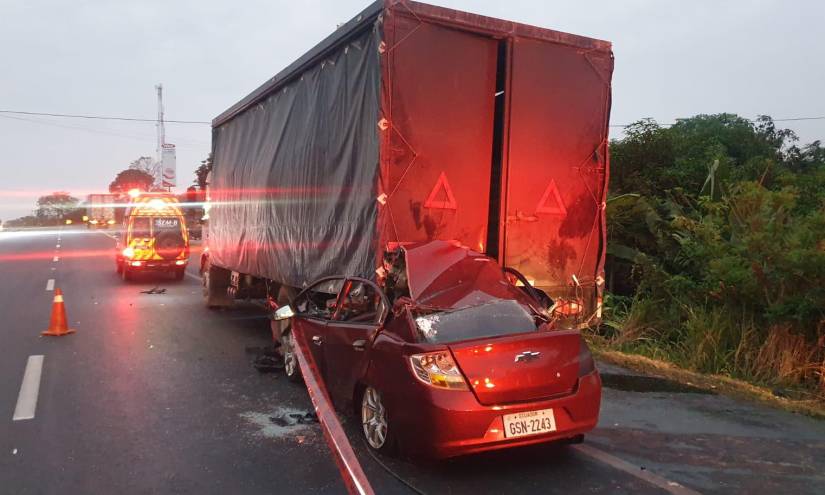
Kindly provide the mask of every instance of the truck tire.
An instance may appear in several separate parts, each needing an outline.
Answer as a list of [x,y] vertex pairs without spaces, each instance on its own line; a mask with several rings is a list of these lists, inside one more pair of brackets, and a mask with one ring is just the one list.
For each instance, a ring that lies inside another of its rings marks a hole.
[[207,263],[202,276],[203,290],[204,299],[206,306],[210,309],[224,308],[232,305],[233,299],[227,293],[227,289],[230,284],[230,271],[220,267]]

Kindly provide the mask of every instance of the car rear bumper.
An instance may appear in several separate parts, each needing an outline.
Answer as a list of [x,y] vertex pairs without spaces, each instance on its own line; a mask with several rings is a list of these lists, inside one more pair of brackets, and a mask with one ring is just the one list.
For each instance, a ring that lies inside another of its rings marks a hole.
[[[391,423],[404,449],[414,454],[435,458],[443,458],[532,444],[565,440],[592,430],[598,422],[601,396],[601,379],[595,371],[580,378],[574,392],[565,396],[538,401],[497,406],[481,406],[471,391],[436,391],[430,395],[430,400],[423,400],[415,407],[408,400],[402,414]],[[505,438],[503,415],[542,409],[553,409],[556,427],[554,432],[516,438]]]
[[[140,265],[133,264],[136,260],[125,260],[124,263],[130,271],[166,271],[185,270],[189,260],[140,260]],[[178,264],[179,261],[183,262],[182,264]]]

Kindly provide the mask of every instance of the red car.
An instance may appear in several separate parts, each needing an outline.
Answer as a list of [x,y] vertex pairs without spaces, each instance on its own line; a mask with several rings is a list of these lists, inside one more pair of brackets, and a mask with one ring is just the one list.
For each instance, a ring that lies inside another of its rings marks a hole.
[[343,412],[354,412],[361,420],[364,436],[371,447],[382,452],[399,448],[408,454],[439,458],[529,444],[562,440],[578,441],[598,423],[602,384],[588,348],[579,331],[554,329],[553,309],[547,309],[548,298],[512,269],[503,269],[491,258],[446,241],[401,246],[384,257],[384,269],[377,283],[357,277],[327,277],[306,288],[280,316],[295,315],[280,337],[288,377],[298,381],[300,372],[293,351],[292,330],[303,331],[335,406]]

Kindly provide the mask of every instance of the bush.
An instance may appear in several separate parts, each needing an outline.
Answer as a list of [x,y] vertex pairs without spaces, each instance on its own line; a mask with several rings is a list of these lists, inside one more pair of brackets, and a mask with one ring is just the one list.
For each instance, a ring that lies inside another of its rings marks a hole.
[[[790,131],[778,131],[767,117],[754,124],[735,116],[723,114],[685,120],[667,130],[648,120],[638,124],[623,140],[612,142],[613,170],[626,168],[633,173],[612,173],[612,195],[608,202],[608,298],[602,335],[615,347],[668,359],[702,372],[724,373],[763,382],[825,387],[823,368],[825,336],[825,153],[818,142],[803,148],[793,147],[794,137]],[[646,157],[661,170],[649,171]]]

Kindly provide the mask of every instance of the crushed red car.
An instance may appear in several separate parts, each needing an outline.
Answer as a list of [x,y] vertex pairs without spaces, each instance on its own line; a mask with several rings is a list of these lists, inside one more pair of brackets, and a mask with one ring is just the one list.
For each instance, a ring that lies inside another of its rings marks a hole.
[[292,319],[280,338],[288,377],[299,379],[292,332],[302,332],[337,409],[358,415],[366,441],[373,449],[440,458],[521,445],[562,440],[577,441],[597,424],[602,384],[588,348],[579,331],[558,329],[555,324],[559,314],[546,295],[534,288],[515,270],[501,268],[494,260],[453,242],[436,241],[399,246],[386,254],[376,283],[359,277],[326,277],[305,288],[290,305],[282,307],[276,317]]

